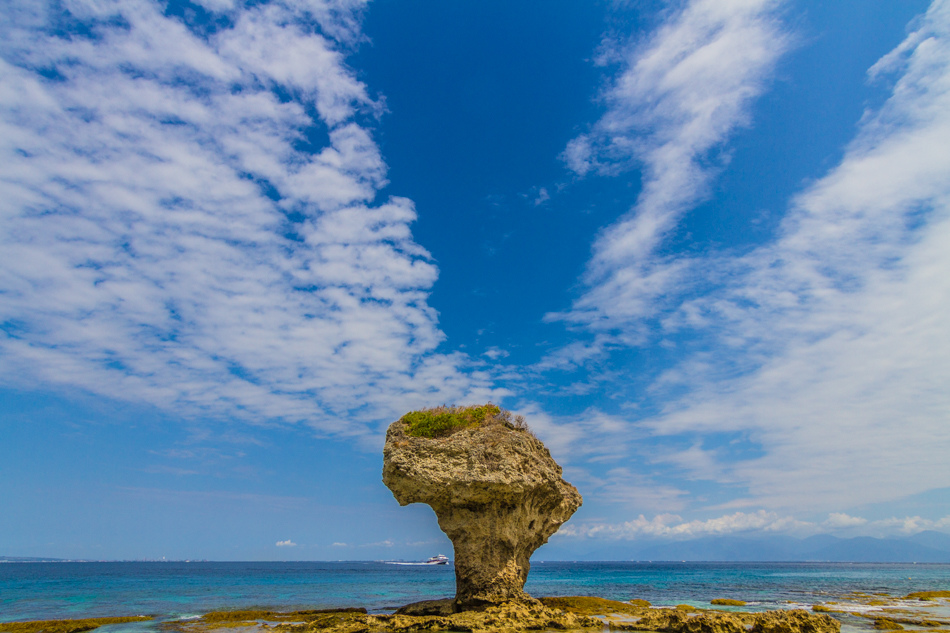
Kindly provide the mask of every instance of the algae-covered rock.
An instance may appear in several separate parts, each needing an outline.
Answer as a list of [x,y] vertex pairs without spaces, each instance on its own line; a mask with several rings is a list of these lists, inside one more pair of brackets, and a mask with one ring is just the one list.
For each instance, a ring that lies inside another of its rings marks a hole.
[[574,614],[546,607],[538,602],[510,602],[500,605],[489,607],[481,611],[467,611],[456,614],[447,618],[453,630],[471,631],[478,633],[483,631],[492,632],[559,629],[602,628],[602,621],[587,616]]
[[642,600],[632,600],[628,602],[623,602],[596,597],[580,596],[573,596],[569,597],[543,597],[539,599],[544,606],[580,615],[600,615],[604,616],[611,615],[643,615],[644,609],[650,606],[649,602]]
[[647,611],[637,620],[626,622],[610,622],[611,629],[646,631],[659,631],[665,633],[746,633],[745,620],[741,615],[721,612],[707,612],[694,615],[686,611],[675,609],[652,609]]
[[108,617],[94,618],[13,622],[0,622],[0,632],[11,633],[80,633],[93,630],[101,626],[123,623],[151,620],[151,616],[131,616],[129,617]]
[[286,633],[302,633],[308,630],[332,630],[338,633],[358,633],[366,628],[367,609],[351,607],[347,608],[278,611],[263,609],[247,609],[209,612],[197,618],[184,620],[174,620],[162,622],[159,628],[163,631],[179,631],[183,633],[203,633],[207,631],[219,631],[224,629],[267,628],[270,623],[280,623],[273,627]]
[[597,619],[548,608],[538,603],[513,602],[489,607],[476,611],[467,611],[443,615],[411,615],[407,614],[381,615],[349,614],[336,620],[324,619],[314,620],[302,625],[279,624],[271,628],[276,633],[412,633],[428,631],[462,631],[476,633],[515,633],[531,630],[570,629],[603,628],[602,622]]
[[874,628],[880,630],[903,630],[904,628],[902,625],[890,619],[886,618],[879,617],[874,619]]
[[450,599],[427,600],[409,604],[399,608],[395,613],[396,615],[417,616],[446,616],[456,612],[454,599]]
[[620,623],[611,623],[611,629],[659,631],[666,633],[756,633],[840,633],[840,623],[829,616],[821,614],[813,614],[803,610],[772,611],[753,614],[712,611],[700,612],[698,615],[678,609],[650,609],[636,621]]
[[744,606],[747,604],[745,601],[733,599],[717,598],[710,601],[711,605],[726,606]]
[[787,610],[785,611],[771,611],[755,614],[751,633],[839,633],[841,626],[840,622],[828,615],[821,613],[813,613],[803,610]]
[[927,600],[937,598],[950,598],[950,591],[940,590],[942,591],[926,591],[914,592],[907,595],[905,599]]
[[[400,504],[424,503],[433,507],[440,526],[453,543],[456,580],[456,610],[514,601],[531,601],[523,589],[530,566],[529,557],[582,505],[579,492],[561,477],[562,471],[543,444],[520,424],[511,422],[511,415],[490,404],[479,407],[442,409],[435,415],[408,415],[389,426],[384,451],[383,480]],[[423,435],[409,433],[421,427]]]

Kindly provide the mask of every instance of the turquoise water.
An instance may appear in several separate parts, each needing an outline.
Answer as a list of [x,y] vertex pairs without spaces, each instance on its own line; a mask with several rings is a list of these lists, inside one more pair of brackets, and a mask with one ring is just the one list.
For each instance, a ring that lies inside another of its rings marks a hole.
[[[200,614],[211,610],[259,607],[286,609],[364,606],[372,612],[389,612],[402,604],[454,595],[454,572],[451,566],[398,566],[375,562],[190,562],[108,563],[0,563],[0,621],[148,614],[166,620]],[[706,607],[711,598],[736,598],[750,602],[749,609],[766,609],[786,605],[786,600],[810,606],[854,591],[877,592],[900,596],[916,590],[950,590],[950,564],[743,563],[545,562],[533,564],[526,590],[536,596],[592,595],[621,600],[643,598],[658,606],[688,603]],[[111,632],[151,630],[155,623],[109,626]]]

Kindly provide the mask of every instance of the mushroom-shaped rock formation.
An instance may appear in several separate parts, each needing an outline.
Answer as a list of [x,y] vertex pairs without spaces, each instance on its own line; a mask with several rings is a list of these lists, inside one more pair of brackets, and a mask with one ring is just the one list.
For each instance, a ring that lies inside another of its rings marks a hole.
[[445,407],[409,413],[389,427],[384,450],[383,480],[400,504],[423,503],[432,506],[440,526],[454,544],[456,583],[455,609],[461,610],[505,602],[533,600],[523,590],[529,569],[529,557],[579,508],[582,500],[576,488],[561,478],[562,469],[553,459],[545,446],[527,430],[520,416],[512,421],[511,414],[492,404],[475,407]]

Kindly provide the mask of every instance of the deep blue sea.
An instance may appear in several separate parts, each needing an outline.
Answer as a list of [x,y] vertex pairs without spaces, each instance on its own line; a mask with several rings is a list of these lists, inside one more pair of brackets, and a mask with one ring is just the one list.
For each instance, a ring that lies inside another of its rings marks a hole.
[[[454,595],[454,572],[451,566],[400,566],[376,562],[79,562],[75,563],[0,563],[0,621],[148,614],[163,620],[192,616],[212,610],[258,607],[289,609],[364,606],[372,612],[387,612],[411,602]],[[746,609],[765,609],[786,606],[788,601],[809,606],[853,591],[878,592],[900,596],[916,590],[950,590],[950,564],[735,563],[534,562],[525,589],[534,596],[592,595],[621,600],[641,597],[656,605],[691,604],[708,607],[711,598],[736,598],[751,602]],[[154,631],[155,623],[108,626],[110,633]]]

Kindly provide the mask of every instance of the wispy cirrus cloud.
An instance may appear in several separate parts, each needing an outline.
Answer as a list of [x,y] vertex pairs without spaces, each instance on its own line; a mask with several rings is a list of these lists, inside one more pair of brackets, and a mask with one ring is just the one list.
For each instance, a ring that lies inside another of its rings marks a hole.
[[774,532],[781,533],[809,528],[811,524],[799,521],[789,516],[782,517],[773,512],[761,510],[753,513],[737,512],[732,514],[705,520],[684,521],[681,516],[673,514],[659,514],[650,519],[641,514],[635,519],[621,523],[593,523],[574,527],[565,535],[612,539],[659,538],[687,538],[713,535],[717,536],[748,532]]
[[609,540],[658,539],[687,539],[708,536],[722,536],[740,534],[785,534],[802,537],[817,533],[825,533],[829,530],[844,535],[868,534],[878,537],[897,537],[911,535],[927,530],[940,530],[950,527],[950,516],[935,520],[925,519],[918,516],[877,520],[873,521],[839,512],[830,514],[827,520],[819,523],[797,519],[790,515],[781,515],[773,511],[760,510],[753,512],[737,512],[712,518],[686,521],[679,515],[670,513],[658,514],[649,519],[642,514],[632,520],[613,523],[593,521],[565,526],[558,532],[564,536]]
[[711,256],[703,264],[731,280],[719,290],[686,302],[665,321],[668,329],[703,333],[724,346],[719,358],[692,359],[679,367],[678,387],[691,393],[645,424],[657,433],[699,435],[742,430],[763,448],[762,456],[730,464],[720,461],[727,476],[746,482],[753,500],[771,507],[810,507],[817,511],[887,501],[950,485],[950,466],[943,457],[950,448],[950,427],[945,423],[950,401],[945,385],[950,383],[950,333],[944,316],[950,311],[950,257],[945,246],[950,240],[950,105],[950,3],[937,0],[901,45],[869,69],[872,80],[893,80],[891,96],[879,110],[867,112],[841,163],[793,200],[776,240],[739,259]]
[[563,320],[597,330],[629,332],[641,328],[640,318],[655,314],[659,297],[684,281],[686,262],[656,257],[656,249],[688,209],[707,194],[709,182],[720,166],[714,154],[738,127],[748,124],[750,105],[762,93],[780,58],[790,47],[792,38],[779,21],[778,11],[783,3],[773,0],[751,0],[740,2],[693,0],[663,24],[646,40],[612,53],[623,60],[623,70],[603,96],[608,110],[588,131],[569,142],[562,156],[568,167],[581,176],[594,172],[612,176],[639,166],[643,172],[642,190],[635,205],[624,218],[605,229],[595,244],[584,280],[588,288],[567,313],[547,315],[550,320]]
[[404,198],[376,199],[386,180],[386,166],[368,126],[381,108],[345,63],[341,49],[358,39],[359,2],[258,3],[248,7],[225,1],[201,2],[211,15],[200,28],[162,12],[160,5],[142,0],[72,1],[64,3],[6,2],[0,46],[0,201],[0,329],[0,375],[6,384],[60,385],[147,403],[188,414],[236,416],[254,420],[303,420],[327,432],[360,433],[361,426],[424,402],[488,397],[492,387],[485,375],[465,371],[465,357],[432,353],[443,337],[426,296],[438,273],[427,252],[412,240],[413,202]]
[[[657,481],[703,480],[748,491],[719,507],[752,508],[793,516],[889,501],[950,485],[950,429],[947,425],[950,339],[945,317],[950,310],[948,243],[950,236],[950,54],[950,2],[935,0],[925,14],[911,24],[905,41],[868,70],[869,81],[891,83],[890,96],[881,107],[866,112],[840,163],[795,196],[774,238],[746,255],[714,251],[676,256],[658,248],[685,211],[701,200],[718,167],[709,158],[749,116],[749,109],[792,39],[781,30],[775,2],[687,3],[628,57],[627,68],[607,95],[608,113],[585,135],[572,142],[563,157],[579,173],[614,175],[636,163],[644,168],[643,190],[629,216],[606,228],[595,245],[582,294],[569,312],[548,317],[569,322],[586,338],[555,351],[536,367],[541,371],[598,365],[597,371],[612,371],[624,351],[664,339],[689,339],[692,348],[631,402],[618,442],[626,442],[631,429],[650,436],[657,453],[629,473],[633,478],[651,468]],[[666,509],[690,506],[689,496],[672,492]],[[594,487],[594,496],[607,498],[609,486]],[[703,109],[706,96],[725,105]]]

